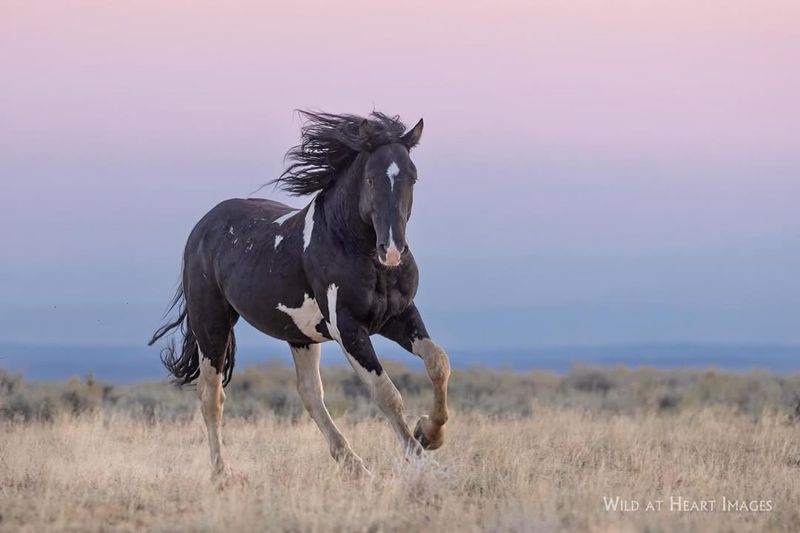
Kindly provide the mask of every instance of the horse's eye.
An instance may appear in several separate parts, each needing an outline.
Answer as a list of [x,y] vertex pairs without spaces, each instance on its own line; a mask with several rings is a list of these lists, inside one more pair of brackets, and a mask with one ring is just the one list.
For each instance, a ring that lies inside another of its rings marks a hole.
[[371,177],[367,177],[367,181],[368,185],[372,186],[373,184],[373,179]]

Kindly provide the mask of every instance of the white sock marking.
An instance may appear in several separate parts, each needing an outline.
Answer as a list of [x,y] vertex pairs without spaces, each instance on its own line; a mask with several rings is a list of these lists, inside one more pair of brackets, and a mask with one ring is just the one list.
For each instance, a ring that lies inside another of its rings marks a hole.
[[306,212],[305,223],[303,233],[304,245],[303,250],[305,251],[310,244],[313,230],[314,222],[314,214],[315,210],[316,196],[309,205],[307,213]]
[[279,302],[276,308],[290,316],[297,327],[304,335],[316,342],[323,342],[327,339],[316,330],[316,325],[322,321],[323,317],[318,305],[313,297],[312,299],[308,294],[304,294],[303,302],[299,308],[291,308]]

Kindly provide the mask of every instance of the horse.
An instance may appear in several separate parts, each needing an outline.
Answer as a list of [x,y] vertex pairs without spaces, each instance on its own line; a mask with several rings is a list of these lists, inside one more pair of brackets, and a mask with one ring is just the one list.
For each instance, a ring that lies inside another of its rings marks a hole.
[[[154,332],[149,346],[168,334],[181,332],[180,350],[171,339],[161,353],[162,362],[177,384],[196,383],[208,438],[213,475],[223,474],[227,467],[223,459],[221,429],[226,386],[232,377],[236,348],[234,327],[240,317],[265,334],[287,342],[295,363],[299,396],[327,441],[329,451],[338,464],[357,475],[372,475],[332,419],[325,405],[320,371],[320,343],[335,340],[396,434],[405,453],[412,455],[442,447],[448,415],[447,392],[450,369],[448,355],[429,335],[414,301],[420,273],[405,236],[418,174],[409,152],[419,143],[423,129],[423,119],[408,131],[399,118],[374,111],[366,117],[344,114],[302,111],[301,142],[287,152],[288,165],[279,177],[269,182],[295,196],[313,196],[307,206],[299,210],[275,201],[259,198],[229,199],[212,208],[190,232],[183,255],[182,280],[167,314],[177,309],[177,317]],[[405,419],[403,399],[375,353],[370,337],[375,334],[386,337],[422,359],[433,388],[433,405],[428,414],[420,417],[412,433]]]

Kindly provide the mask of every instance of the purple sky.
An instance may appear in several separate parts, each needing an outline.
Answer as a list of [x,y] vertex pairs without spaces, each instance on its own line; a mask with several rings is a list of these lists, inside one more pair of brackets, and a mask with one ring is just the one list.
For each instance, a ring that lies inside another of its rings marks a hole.
[[[800,213],[800,66],[800,3],[672,1],[624,2],[407,3],[294,3],[277,7],[264,2],[36,2],[6,1],[0,4],[0,245],[0,341],[83,342],[137,342],[155,325],[177,279],[182,244],[196,220],[220,199],[248,195],[281,171],[283,152],[298,140],[297,107],[364,113],[374,108],[401,115],[410,125],[423,115],[427,128],[414,157],[421,173],[408,237],[424,273],[420,298],[434,325],[451,342],[493,346],[686,340],[700,342],[800,342]],[[282,197],[267,188],[257,194]]]

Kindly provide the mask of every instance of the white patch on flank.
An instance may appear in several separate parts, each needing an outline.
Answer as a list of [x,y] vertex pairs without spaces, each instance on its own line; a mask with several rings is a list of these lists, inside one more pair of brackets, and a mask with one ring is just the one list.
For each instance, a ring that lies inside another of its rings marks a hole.
[[299,308],[291,308],[279,303],[276,308],[290,316],[297,327],[304,335],[316,342],[324,342],[326,339],[316,330],[316,326],[323,318],[322,314],[316,301],[307,294],[304,294],[303,302]]
[[278,234],[275,238],[274,248],[277,249],[279,244],[283,240],[283,236],[279,235]]
[[390,181],[391,190],[393,191],[395,181],[395,177],[399,174],[400,170],[398,166],[393,160],[387,169],[386,173]]
[[273,223],[275,223],[281,225],[296,214],[298,210],[293,210],[281,216],[274,220]]
[[303,233],[304,244],[303,248],[304,252],[310,244],[313,230],[314,222],[314,214],[315,210],[316,196],[309,205],[308,210],[305,217],[305,223]]

